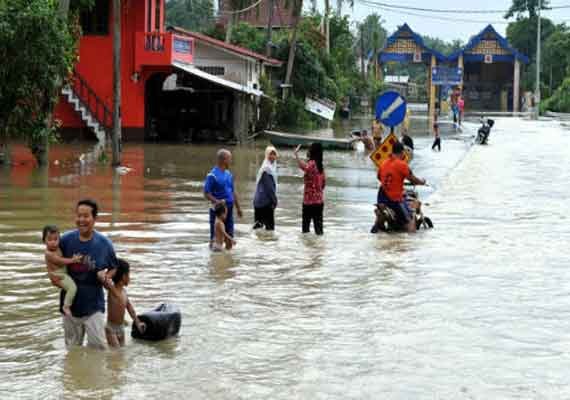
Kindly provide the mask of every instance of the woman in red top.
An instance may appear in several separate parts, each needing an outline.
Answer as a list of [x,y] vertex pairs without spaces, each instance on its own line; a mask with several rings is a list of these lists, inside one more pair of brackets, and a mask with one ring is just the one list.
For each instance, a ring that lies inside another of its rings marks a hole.
[[324,197],[324,191],[326,179],[323,164],[323,152],[321,143],[312,143],[308,152],[308,161],[306,162],[300,159],[298,153],[301,147],[300,145],[295,149],[294,153],[300,169],[304,170],[304,195],[302,213],[302,233],[309,233],[311,219],[313,222],[315,232],[318,236],[323,234],[323,219]]

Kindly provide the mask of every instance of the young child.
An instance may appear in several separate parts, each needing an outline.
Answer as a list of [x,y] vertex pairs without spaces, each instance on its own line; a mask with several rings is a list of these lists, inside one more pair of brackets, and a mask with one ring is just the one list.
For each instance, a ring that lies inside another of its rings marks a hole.
[[212,245],[212,250],[218,252],[224,250],[224,243],[226,244],[226,248],[231,248],[232,246],[228,245],[228,242],[235,247],[236,241],[226,232],[225,225],[225,220],[227,216],[227,208],[224,201],[217,203],[214,208],[215,218],[216,216],[214,226],[215,232],[214,241]]
[[69,317],[72,316],[70,308],[72,304],[77,291],[77,287],[73,280],[67,273],[66,266],[72,264],[81,262],[83,257],[80,255],[75,255],[71,258],[67,258],[63,257],[60,247],[59,248],[60,234],[56,225],[47,225],[43,228],[42,237],[42,242],[46,245],[45,254],[45,260],[48,273],[52,274],[60,278],[59,284],[66,292],[62,309],[65,315]]
[[137,328],[140,332],[144,332],[146,328],[145,324],[140,321],[133,306],[129,300],[127,295],[126,288],[130,282],[130,265],[124,260],[117,258],[118,266],[112,278],[108,277],[106,283],[109,293],[108,298],[107,323],[105,330],[108,343],[110,347],[121,347],[125,345],[124,318],[126,309],[133,320]]

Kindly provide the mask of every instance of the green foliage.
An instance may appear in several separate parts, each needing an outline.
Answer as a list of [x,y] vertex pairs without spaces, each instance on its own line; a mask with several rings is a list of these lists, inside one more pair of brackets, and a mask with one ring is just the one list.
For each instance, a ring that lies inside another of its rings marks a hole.
[[265,49],[266,35],[265,31],[257,29],[247,23],[242,22],[233,28],[231,43],[237,45],[247,48],[255,52],[263,54],[265,53]]
[[[539,5],[539,0],[513,0],[512,5],[506,13],[504,17],[509,18],[513,16],[517,16],[517,19],[521,18],[523,14],[529,13],[532,18],[536,17]],[[541,9],[548,9],[549,0],[541,0]]]
[[214,25],[214,9],[212,0],[168,0],[166,3],[166,23],[169,25],[177,26],[188,30],[202,32],[212,29]]
[[448,55],[462,48],[464,44],[461,40],[457,39],[450,42],[447,42],[441,39],[428,36],[422,36],[424,43],[427,47],[437,51],[443,54]]
[[557,89],[552,96],[541,103],[540,107],[542,112],[547,111],[561,112],[570,113],[570,77],[567,77]]
[[0,135],[18,136],[27,139],[36,155],[44,138],[54,138],[55,127],[51,120],[61,84],[71,71],[76,58],[76,47],[79,31],[78,22],[70,23],[58,15],[58,3],[54,0],[13,0],[0,6],[0,57],[3,61],[0,71]]
[[[362,45],[364,49],[364,55],[366,56],[371,52],[376,55],[382,48],[387,36],[387,32],[383,25],[384,21],[379,14],[374,13],[367,16],[363,22],[359,25],[359,32],[357,40],[360,42],[362,36]],[[359,48],[361,43],[358,43]]]
[[545,75],[543,78],[548,80],[549,91],[559,86],[567,74],[570,74],[570,31],[566,25],[562,24],[556,26],[555,30],[546,40],[544,44],[544,56],[542,64]]

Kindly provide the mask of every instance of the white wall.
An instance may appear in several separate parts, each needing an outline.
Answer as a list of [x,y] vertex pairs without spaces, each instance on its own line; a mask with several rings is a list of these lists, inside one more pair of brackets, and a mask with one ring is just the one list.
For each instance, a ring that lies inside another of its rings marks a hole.
[[256,70],[256,64],[260,64],[259,62],[248,60],[242,57],[232,54],[231,52],[219,49],[211,45],[195,40],[195,50],[193,63],[197,67],[224,67],[224,72],[223,78],[243,85],[252,88],[256,85],[259,90],[259,78],[261,70],[261,65]]

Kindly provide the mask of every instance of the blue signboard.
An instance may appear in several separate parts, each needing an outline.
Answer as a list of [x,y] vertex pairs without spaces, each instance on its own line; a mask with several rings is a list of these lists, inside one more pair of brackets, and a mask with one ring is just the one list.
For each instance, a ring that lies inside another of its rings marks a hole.
[[463,68],[447,67],[438,66],[432,68],[432,85],[460,85],[463,81]]
[[376,110],[376,119],[386,126],[391,127],[399,125],[404,119],[406,115],[406,101],[398,92],[394,91],[385,92],[377,98],[375,110]]
[[192,54],[192,50],[191,41],[178,38],[174,37],[173,44],[174,52],[184,54]]

